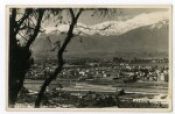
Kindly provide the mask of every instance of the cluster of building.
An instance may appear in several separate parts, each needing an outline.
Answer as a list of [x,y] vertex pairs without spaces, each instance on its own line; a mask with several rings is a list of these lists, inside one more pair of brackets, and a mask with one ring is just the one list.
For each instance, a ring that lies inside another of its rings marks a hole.
[[128,75],[132,77],[136,77],[138,79],[143,80],[158,81],[163,81],[168,82],[169,72],[168,66],[164,65],[163,66],[159,66],[143,65],[132,65],[124,64],[126,65],[121,65],[123,66],[121,70],[121,74]]
[[[65,67],[59,75],[58,78],[63,79],[74,79],[78,80],[95,79],[100,78],[117,79],[121,79],[134,81],[139,80],[159,81],[163,81],[168,82],[168,66],[166,65],[161,65],[137,64],[127,64],[123,63],[117,64],[104,65],[96,63],[90,63],[87,65],[71,65],[65,65]],[[56,65],[44,65],[46,66],[40,65],[36,65],[26,74],[26,78],[37,79],[46,79],[46,77],[48,77],[50,73],[54,72],[54,70],[56,67]]]

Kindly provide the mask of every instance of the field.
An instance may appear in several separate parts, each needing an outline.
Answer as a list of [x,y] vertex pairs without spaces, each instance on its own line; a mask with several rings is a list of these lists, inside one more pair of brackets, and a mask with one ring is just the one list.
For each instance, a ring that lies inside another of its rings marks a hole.
[[[107,96],[114,95],[118,92],[122,90],[124,90],[124,94],[122,94],[118,97],[120,100],[119,104],[117,106],[115,103],[108,106],[109,105],[101,106],[104,107],[112,107],[110,106],[125,108],[133,108],[137,107],[137,108],[141,107],[154,108],[158,108],[162,107],[163,108],[167,108],[168,106],[168,94],[167,96],[168,90],[168,83],[162,82],[144,82],[140,81],[126,84],[121,82],[120,80],[99,79],[98,78],[98,82],[96,79],[87,80],[82,82],[80,82],[76,80],[65,80],[57,79],[56,81],[52,82],[52,83],[47,90],[46,95],[50,96],[50,94],[49,93],[56,89],[56,91],[57,89],[60,93],[65,94],[70,96],[67,98],[59,98],[59,93],[55,96],[50,97],[46,98],[51,102],[55,101],[57,103],[51,103],[51,107],[100,107],[100,105],[96,106],[92,105],[94,103],[90,100],[90,101],[87,100],[83,102],[88,104],[84,105],[81,104],[82,100],[80,100],[79,96],[85,96],[91,92],[99,96],[103,95]],[[40,87],[43,82],[43,80],[32,80],[26,79],[24,83],[24,87],[31,91],[30,97],[31,96],[33,96],[33,101],[30,101],[30,105],[28,106],[32,106],[37,93],[39,91]],[[60,89],[58,86],[60,83],[63,84],[63,88]],[[47,102],[46,104],[46,108],[48,106]],[[91,95],[92,98],[88,98],[90,99],[94,99]],[[19,102],[18,105],[20,108],[19,104],[22,102]],[[22,106],[25,107],[25,105]],[[78,105],[76,104],[79,103]]]

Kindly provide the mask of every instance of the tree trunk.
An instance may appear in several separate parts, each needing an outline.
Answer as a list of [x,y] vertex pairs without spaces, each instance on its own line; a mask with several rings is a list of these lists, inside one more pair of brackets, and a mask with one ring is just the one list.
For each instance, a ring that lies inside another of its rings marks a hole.
[[12,16],[10,18],[10,37],[9,35],[10,39],[10,43],[9,58],[9,88],[8,92],[10,93],[8,93],[9,99],[9,107],[14,107],[17,97],[18,94],[20,89],[21,89],[21,85],[23,84],[24,74],[25,74],[25,70],[21,68],[24,68],[24,66],[21,66],[21,65],[23,61],[23,59],[21,59],[21,55],[23,55],[23,52],[20,51],[22,51],[20,47],[18,46],[17,45],[16,34],[14,28],[16,28],[17,25],[15,20],[16,18],[16,9],[13,9],[12,12]]
[[41,88],[39,93],[35,102],[35,108],[39,108],[40,106],[41,101],[43,97],[45,91],[47,87],[47,85],[48,87],[52,80],[53,80],[57,77],[58,73],[60,73],[62,69],[63,64],[61,65],[60,63],[60,66],[56,68],[54,73],[47,79],[46,79]]
[[9,91],[8,89],[9,93],[9,107],[14,107],[18,94],[20,90],[23,85],[25,75],[26,71],[30,66],[30,54],[31,56],[30,50],[17,47],[15,50],[13,47],[13,52],[10,53],[10,59],[9,63],[10,61],[9,76]]
[[66,37],[64,42],[62,46],[59,50],[57,55],[58,61],[58,65],[53,74],[50,75],[48,79],[47,78],[41,87],[40,91],[35,102],[35,108],[39,108],[41,103],[41,101],[43,97],[45,91],[47,87],[55,78],[56,80],[56,78],[59,72],[60,73],[62,70],[62,68],[64,64],[63,57],[63,53],[68,44],[73,36],[72,32],[73,32],[74,27],[77,21],[77,19],[73,20],[72,19],[72,24],[71,24],[67,34],[67,37]]
[[62,55],[63,57],[63,53],[67,45],[70,41],[73,35],[72,34],[73,29],[74,25],[74,22],[70,27],[68,34],[68,35],[65,40],[65,42],[64,42],[62,47],[59,49],[58,54],[58,65],[53,74],[50,75],[48,79],[46,79],[42,86],[35,102],[35,108],[39,108],[40,106],[41,101],[43,97],[45,91],[48,85],[55,79],[56,79],[57,75],[62,71],[62,69],[64,63]]

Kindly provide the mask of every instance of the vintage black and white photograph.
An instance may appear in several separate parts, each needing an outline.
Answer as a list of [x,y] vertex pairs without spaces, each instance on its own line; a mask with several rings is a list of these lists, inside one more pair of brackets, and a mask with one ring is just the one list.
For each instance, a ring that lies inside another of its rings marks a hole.
[[171,6],[139,6],[116,6],[90,7],[80,6],[76,7],[50,6],[46,7],[40,6],[27,7],[17,6],[7,6],[7,13],[8,63],[7,96],[7,107],[11,109],[51,108],[56,110],[69,108],[80,109],[98,108],[103,109],[121,109],[125,108],[134,109],[170,109],[172,97],[171,88],[172,90],[171,59]]

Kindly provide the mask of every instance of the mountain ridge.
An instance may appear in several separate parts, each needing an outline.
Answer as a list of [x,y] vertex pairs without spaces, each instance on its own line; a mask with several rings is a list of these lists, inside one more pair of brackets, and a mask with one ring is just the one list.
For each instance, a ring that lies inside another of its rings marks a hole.
[[[65,52],[64,56],[68,57],[79,56],[86,57],[88,56],[95,57],[101,54],[102,55],[111,56],[109,57],[116,56],[127,56],[128,54],[132,57],[139,55],[145,57],[143,56],[147,57],[149,54],[154,56],[167,56],[168,54],[168,26],[168,21],[162,21],[155,24],[150,25],[137,28],[130,31],[124,34],[117,36],[119,35],[103,36],[98,35],[88,36],[80,36],[74,37],[70,43],[67,48],[68,52]],[[49,51],[54,47],[52,47],[55,41],[56,42],[58,37],[58,40],[62,41],[65,36],[65,34],[60,34],[52,32],[52,34],[44,34],[40,35],[40,38],[37,38],[32,47],[34,57],[37,58],[46,58],[50,57],[52,58],[56,57],[56,51]],[[49,42],[47,38],[51,39],[52,44]]]

